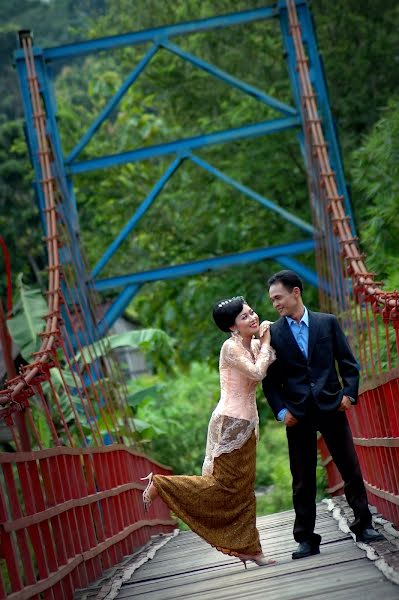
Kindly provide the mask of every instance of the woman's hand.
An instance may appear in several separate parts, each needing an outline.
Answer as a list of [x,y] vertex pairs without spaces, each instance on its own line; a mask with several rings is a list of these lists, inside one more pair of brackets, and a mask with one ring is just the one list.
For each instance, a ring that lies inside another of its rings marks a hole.
[[265,343],[270,343],[270,326],[272,323],[271,321],[267,321],[265,320],[260,324],[259,331],[259,337],[262,344]]

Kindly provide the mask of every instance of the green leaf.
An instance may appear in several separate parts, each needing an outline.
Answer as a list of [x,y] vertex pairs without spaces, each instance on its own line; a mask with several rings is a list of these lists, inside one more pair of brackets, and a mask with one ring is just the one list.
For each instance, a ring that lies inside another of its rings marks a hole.
[[134,418],[132,421],[135,429],[137,433],[143,434],[144,432],[149,433],[154,433],[158,435],[164,432],[161,429],[153,424],[151,424],[143,420]]
[[63,369],[61,374],[60,370],[56,366],[55,368],[50,369],[51,377],[54,385],[64,387],[64,381],[67,386],[75,388],[81,384],[80,380],[78,375],[76,373],[76,383],[71,371]]
[[109,336],[83,348],[76,356],[77,361],[81,360],[82,356],[87,363],[91,363],[95,359],[106,355],[110,350],[123,347],[127,347],[149,349],[155,344],[172,352],[171,338],[164,332],[158,329],[144,329],[142,330],[135,330]]
[[22,355],[25,360],[29,361],[32,353],[38,350],[40,346],[40,339],[38,334],[43,331],[45,324],[43,318],[48,309],[47,305],[39,289],[35,288],[30,288],[23,283],[23,276],[21,272],[18,277],[18,299],[13,312],[13,317],[7,321],[11,336],[20,349]]
[[153,385],[138,391],[129,393],[127,397],[127,401],[130,407],[134,408],[141,404],[145,399],[151,399],[155,398],[159,395],[160,389],[160,385]]

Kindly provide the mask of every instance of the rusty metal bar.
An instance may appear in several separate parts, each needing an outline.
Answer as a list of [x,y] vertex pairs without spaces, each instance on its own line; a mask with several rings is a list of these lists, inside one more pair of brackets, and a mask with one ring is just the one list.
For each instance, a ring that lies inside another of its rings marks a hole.
[[[315,229],[320,232],[320,254],[317,261],[319,275],[328,277],[330,286],[335,292],[332,299],[326,298],[326,309],[337,313],[344,325],[348,326],[345,315],[354,315],[353,331],[357,333],[354,342],[359,354],[362,367],[363,384],[358,406],[349,412],[349,418],[354,435],[363,474],[370,497],[383,513],[395,523],[399,525],[399,476],[398,472],[399,456],[399,412],[397,400],[399,396],[399,373],[397,368],[392,369],[393,362],[388,324],[393,328],[396,346],[396,361],[399,353],[399,292],[383,292],[380,287],[381,283],[375,279],[375,274],[368,271],[351,226],[351,219],[345,212],[343,198],[339,195],[336,176],[332,167],[317,104],[317,98],[312,85],[309,67],[313,67],[306,55],[298,12],[303,19],[305,8],[296,6],[295,0],[287,0],[288,20],[297,68],[305,142],[307,152],[309,185],[312,199],[312,211],[316,217]],[[319,447],[328,477],[330,493],[342,493],[343,485],[340,474],[333,463],[324,442],[320,438]],[[384,372],[381,357],[383,339],[379,335],[379,321],[383,322],[389,373]],[[352,290],[345,289],[345,277],[352,280]],[[338,281],[334,281],[334,274],[338,274]]]

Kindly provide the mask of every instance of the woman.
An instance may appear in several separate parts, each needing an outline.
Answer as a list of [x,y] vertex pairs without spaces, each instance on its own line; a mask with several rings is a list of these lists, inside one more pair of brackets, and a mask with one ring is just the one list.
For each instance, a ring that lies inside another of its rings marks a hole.
[[[264,378],[268,367],[275,359],[274,351],[270,345],[269,321],[259,326],[259,318],[242,297],[238,296],[217,302],[213,310],[213,317],[217,326],[224,332],[231,332],[231,336],[222,346],[219,363],[221,396],[209,422],[206,453],[201,476],[172,476],[148,475],[149,484],[143,494],[144,507],[147,511],[153,500],[158,496],[195,532],[221,552],[238,558],[243,561],[246,569],[246,561],[251,560],[259,566],[276,563],[263,555],[256,523],[255,477],[256,455],[256,443],[259,423],[256,402],[256,384]],[[256,334],[260,334],[260,339],[255,339]]]

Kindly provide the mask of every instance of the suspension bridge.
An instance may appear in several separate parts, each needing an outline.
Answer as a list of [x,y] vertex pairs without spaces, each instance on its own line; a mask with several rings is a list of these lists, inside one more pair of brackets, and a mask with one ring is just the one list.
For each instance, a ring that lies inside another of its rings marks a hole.
[[[47,49],[34,46],[30,32],[20,32],[20,48],[15,54],[25,113],[27,140],[35,175],[35,189],[47,249],[48,267],[47,307],[40,348],[17,374],[10,359],[10,338],[4,325],[12,309],[9,296],[6,314],[0,313],[2,345],[8,368],[8,382],[0,394],[0,420],[8,432],[14,451],[0,453],[0,514],[1,546],[0,599],[72,599],[78,590],[93,589],[85,597],[112,598],[112,589],[93,584],[128,557],[135,556],[174,531],[175,522],[160,501],[145,515],[141,504],[142,476],[151,471],[167,474],[171,470],[146,456],[138,446],[121,370],[105,338],[108,330],[146,282],[201,273],[241,263],[273,258],[319,288],[320,309],[338,315],[361,365],[362,384],[359,404],[349,417],[369,499],[392,534],[381,554],[391,553],[390,569],[397,570],[398,547],[394,533],[399,525],[399,292],[386,290],[368,269],[357,239],[312,18],[306,0],[280,0],[271,6]],[[101,271],[176,172],[189,160],[295,225],[306,237],[284,245],[100,279]],[[279,112],[279,118],[106,156],[79,160],[79,155],[156,54],[167,51]],[[256,136],[264,144],[264,137],[283,130],[293,130],[302,148],[308,180],[313,223],[308,224],[251,189],[228,177],[195,154],[199,148]],[[82,172],[172,155],[171,164],[91,272],[80,245],[73,177]],[[294,106],[288,105],[186,51],[170,40],[196,33],[272,19],[281,30]],[[150,47],[67,157],[60,139],[50,65],[97,52],[145,44]],[[137,584],[118,597],[174,598],[183,595],[164,581],[165,569],[177,569],[165,553],[169,545],[179,558],[179,577],[192,586],[185,597],[215,598],[206,582],[219,574],[217,597],[263,597],[273,570],[233,572],[224,557],[200,560],[201,569],[187,561],[187,553],[195,543],[189,532],[171,540],[157,555],[157,570],[130,571]],[[360,557],[337,527],[332,535],[326,509],[320,508],[334,553],[328,559],[313,558],[306,568],[308,579],[284,562],[278,593],[280,598],[318,598],[314,576],[308,570],[345,563],[351,571],[330,597],[354,597],[354,561],[373,591],[392,599],[398,590],[360,566]],[[344,486],[321,438],[320,450],[327,473],[329,493],[339,498]],[[123,289],[103,314],[99,314],[100,294],[109,289]],[[274,515],[263,519],[260,527],[274,528],[291,517]],[[302,264],[297,255],[313,250],[315,255],[315,272]],[[232,596],[230,577],[238,578],[237,596]],[[266,544],[285,544],[273,534]],[[262,587],[253,587],[253,578],[262,577]],[[362,597],[372,597],[363,585]],[[149,594],[158,579],[158,592]],[[337,571],[332,570],[331,580],[336,581]],[[195,550],[195,559],[206,550]],[[37,415],[45,416],[38,427]]]

